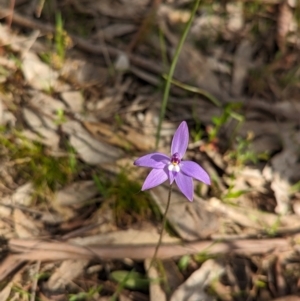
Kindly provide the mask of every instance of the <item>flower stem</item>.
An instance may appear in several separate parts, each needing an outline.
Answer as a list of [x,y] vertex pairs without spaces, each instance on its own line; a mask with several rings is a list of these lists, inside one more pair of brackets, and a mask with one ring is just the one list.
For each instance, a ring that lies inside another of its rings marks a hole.
[[172,184],[170,184],[169,189],[167,202],[165,211],[163,216],[162,223],[162,227],[160,233],[159,239],[155,249],[155,251],[149,266],[148,271],[149,271],[153,264],[156,259],[159,248],[162,242],[163,233],[166,226],[167,220],[167,213],[170,205],[172,190]]

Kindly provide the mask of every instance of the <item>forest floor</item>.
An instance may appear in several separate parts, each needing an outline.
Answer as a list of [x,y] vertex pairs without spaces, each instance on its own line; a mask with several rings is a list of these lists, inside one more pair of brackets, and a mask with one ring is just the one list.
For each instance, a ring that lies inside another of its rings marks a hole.
[[[1,238],[0,300],[52,300],[189,301],[300,300],[300,2],[291,0],[202,1],[193,16],[192,11],[197,2],[188,0],[69,0],[57,1],[11,0],[0,4],[0,229]],[[191,203],[174,187],[167,217],[168,221],[155,265],[150,265],[162,226],[162,216],[167,204],[168,188],[165,184],[143,192],[141,188],[149,170],[134,166],[133,162],[140,156],[156,151],[170,154],[170,145],[174,133],[182,120],[187,122],[190,134],[186,158],[200,164],[209,174],[213,183],[209,186],[195,181],[195,198]],[[172,79],[168,74],[181,40],[183,43]],[[171,82],[169,96],[166,89],[168,78]],[[184,35],[190,20],[191,25],[185,40]],[[167,100],[165,113],[163,107],[163,97]]]

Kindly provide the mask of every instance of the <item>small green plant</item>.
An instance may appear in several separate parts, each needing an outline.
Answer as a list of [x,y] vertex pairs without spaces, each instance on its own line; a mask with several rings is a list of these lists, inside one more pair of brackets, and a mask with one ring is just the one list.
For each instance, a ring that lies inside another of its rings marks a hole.
[[46,148],[40,143],[31,141],[27,139],[18,131],[14,131],[11,133],[7,133],[5,128],[0,129],[0,157],[3,156],[8,157],[10,161],[17,162],[15,165],[18,175],[24,179],[32,181],[35,184],[36,188],[49,188],[54,191],[56,184],[63,185],[69,182],[73,178],[74,169],[70,165],[68,157],[54,157],[48,154]]
[[230,186],[228,190],[226,193],[223,197],[225,199],[235,199],[239,197],[248,192],[248,190],[233,190]]
[[192,115],[195,123],[195,127],[191,130],[191,136],[194,142],[200,141],[203,136],[204,132],[204,131],[201,126],[201,122],[198,117],[195,111],[195,107],[193,105],[192,110]]
[[60,12],[58,12],[57,11],[56,16],[55,34],[54,39],[56,52],[58,56],[62,63],[64,61],[66,52],[66,32],[64,31],[63,24],[64,26],[62,16]]
[[53,45],[54,49],[54,50],[46,52],[40,53],[40,56],[43,61],[48,64],[57,69],[61,68],[65,60],[67,50],[72,44],[71,38],[68,35],[64,28],[64,24],[62,16],[60,12],[57,12],[55,16],[55,31],[54,35],[48,35],[48,40],[50,45]]
[[68,145],[67,148],[68,156],[69,166],[72,174],[75,174],[78,170],[78,164],[77,155],[75,149],[70,145]]
[[58,109],[56,112],[56,117],[54,121],[56,125],[61,125],[67,121],[66,117],[65,116],[64,110],[62,109]]
[[213,126],[209,128],[208,134],[209,142],[214,142],[217,137],[222,127],[231,119],[237,120],[237,124],[234,131],[232,135],[236,135],[235,134],[237,130],[241,125],[244,120],[244,116],[238,113],[237,110],[241,109],[241,104],[237,103],[228,103],[224,108],[222,113],[220,116],[216,116],[212,118],[212,120]]
[[185,255],[183,256],[179,259],[178,266],[179,270],[180,268],[180,271],[185,271],[189,265],[191,261],[191,256],[189,255]]
[[195,129],[191,130],[191,136],[194,142],[200,141],[202,139],[204,132],[200,125],[201,124],[196,124]]
[[68,301],[86,301],[91,300],[94,296],[95,295],[100,293],[102,289],[103,286],[101,285],[97,286],[99,287],[94,287],[90,288],[88,292],[82,292],[75,294],[70,294],[68,297]]
[[293,185],[292,185],[290,189],[290,193],[293,194],[300,191],[300,181],[297,182]]
[[201,252],[197,254],[193,257],[196,262],[201,264],[208,260],[209,259],[213,259],[217,258],[217,255],[213,255],[209,253],[209,249],[206,253],[206,251]]
[[262,153],[258,154],[253,150],[251,146],[253,141],[254,137],[253,133],[249,132],[246,138],[238,137],[236,137],[236,147],[233,149],[228,151],[226,155],[226,158],[230,161],[234,162],[235,165],[239,166],[243,166],[248,163],[252,163],[255,164],[260,160],[268,160],[269,156],[267,152]]
[[266,234],[270,236],[271,237],[273,237],[277,235],[278,229],[279,228],[281,223],[280,221],[280,217],[278,215],[278,217],[274,223],[270,226],[266,226],[265,229]]
[[158,210],[151,201],[148,195],[144,193],[143,194],[139,193],[140,189],[140,184],[129,179],[128,175],[128,171],[131,168],[127,168],[126,171],[122,171],[117,175],[115,179],[109,179],[102,175],[94,175],[93,178],[99,190],[103,197],[109,201],[109,204],[113,206],[116,223],[120,225],[127,225],[140,220],[151,217],[152,213]]
[[266,288],[267,286],[267,284],[264,280],[258,279],[254,282],[254,286],[258,288]]
[[110,279],[120,284],[120,289],[127,288],[135,290],[147,291],[149,286],[149,279],[144,276],[144,275],[134,271],[117,270],[119,271],[113,271],[110,275]]
[[31,296],[31,293],[23,288],[17,285],[13,285],[12,290],[13,293],[14,291],[17,295],[19,300],[29,300]]

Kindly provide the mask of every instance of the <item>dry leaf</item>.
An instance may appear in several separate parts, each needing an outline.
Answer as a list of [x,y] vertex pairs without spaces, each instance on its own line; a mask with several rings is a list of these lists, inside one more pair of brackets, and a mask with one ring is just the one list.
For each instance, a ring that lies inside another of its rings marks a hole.
[[283,216],[279,218],[278,215],[272,213],[260,211],[246,207],[238,207],[230,205],[225,204],[216,198],[211,198],[209,202],[209,206],[211,206],[211,210],[213,210],[215,214],[217,213],[222,214],[230,220],[235,222],[247,228],[258,229],[256,230],[265,231],[272,229],[276,224],[276,232],[284,231],[282,232],[290,231],[294,231],[300,227],[300,221],[297,215],[289,215]]
[[124,53],[120,53],[117,57],[114,64],[115,70],[120,71],[125,71],[129,69],[130,67],[130,62],[128,56]]
[[81,181],[79,182],[75,182],[66,187],[59,191],[55,194],[54,201],[57,205],[62,206],[68,206],[77,205],[82,206],[84,205],[94,197],[98,194],[98,190],[94,182],[95,181]]
[[53,291],[66,289],[67,285],[70,285],[74,279],[81,275],[88,264],[90,260],[65,260],[60,266],[51,276],[47,282],[46,285],[49,290]]
[[20,205],[28,207],[31,203],[32,197],[32,195],[34,191],[33,184],[30,182],[29,182],[25,184],[17,188],[17,189],[12,196],[12,203],[16,205]]
[[98,189],[93,181],[82,181],[78,182],[75,182],[64,188],[56,192],[52,204],[54,209],[60,214],[48,217],[55,223],[60,220],[68,220],[75,217],[78,214],[75,209],[83,207],[94,197],[99,193]]
[[48,91],[55,87],[58,77],[58,73],[52,69],[46,64],[41,61],[37,55],[31,52],[28,52],[24,54],[22,63],[21,67],[26,81],[30,85],[35,89]]
[[[26,138],[36,141],[40,142],[50,147],[55,150],[59,149],[59,144],[60,138],[58,134],[54,131],[58,127],[48,117],[39,115],[39,116],[31,110],[23,107],[23,114],[24,118],[29,126],[30,126],[32,130],[40,134],[39,136],[35,133],[27,130],[22,131]],[[52,128],[49,128],[49,124],[50,126]]]
[[206,289],[210,284],[213,281],[217,279],[225,272],[225,268],[219,263],[216,260],[210,259],[203,263],[201,267],[196,271],[180,286],[178,288],[171,297],[170,301],[194,301],[192,300],[212,301],[217,299],[213,296],[209,296],[206,291]]
[[78,85],[85,87],[96,85],[103,85],[106,81],[108,77],[108,69],[98,66],[83,59],[77,59],[71,58],[73,59],[66,59],[60,72],[61,76],[66,79],[73,84]]
[[70,143],[75,149],[84,161],[89,164],[94,165],[114,162],[121,157],[122,157],[123,153],[121,150],[108,144],[94,139],[81,125],[81,124],[75,121],[68,121],[62,125],[62,130],[66,133],[70,135]]
[[179,269],[177,263],[172,259],[166,259],[162,261],[162,264],[165,272],[165,276],[168,284],[169,291],[169,295],[171,295],[184,281],[184,277],[180,270]]
[[[167,299],[166,295],[161,286],[159,282],[154,281],[150,281],[149,287],[150,301],[159,301],[157,300],[163,301],[167,301]],[[157,279],[160,277],[159,273],[154,265],[150,266],[152,259],[148,258],[150,259],[146,259],[144,264],[146,272],[147,271],[148,272],[147,275],[149,278],[150,279]]]
[[9,300],[9,298],[12,288],[15,284],[15,279],[12,281],[11,281],[1,290],[0,295],[0,300],[3,301]]
[[33,220],[28,216],[24,214],[21,210],[17,209],[14,209],[13,217],[14,221],[15,229],[16,233],[19,238],[31,238],[36,237],[40,235],[40,231],[37,222]]
[[287,214],[290,210],[290,192],[291,186],[289,182],[281,176],[278,172],[274,172],[273,175],[272,183],[271,184],[271,188],[274,192],[277,204],[276,209],[275,207],[275,212],[281,215],[283,215]]
[[133,146],[137,149],[143,151],[147,151],[153,148],[155,144],[155,140],[154,136],[146,136],[139,133],[130,127],[123,125],[118,131],[114,131],[110,126],[100,122],[83,122],[83,124],[88,131],[99,141],[105,141],[110,144],[115,145],[127,149]]
[[61,93],[61,95],[62,99],[66,102],[71,112],[76,113],[81,113],[83,109],[83,105],[84,101],[82,93],[78,91],[68,91]]
[[[42,118],[46,118],[45,121],[47,125],[51,128],[57,128],[53,124],[56,117],[56,113],[61,110],[65,110],[66,108],[65,104],[61,101],[42,92],[36,91],[32,92],[31,93],[31,97],[32,96],[29,101],[30,105],[38,111],[40,111],[44,113],[42,117]],[[48,117],[48,121],[46,117]]]
[[112,127],[106,124],[99,122],[83,122],[84,127],[85,127],[94,138],[101,141],[104,141],[112,145],[118,146],[124,148],[128,148],[130,145],[126,140],[123,133],[121,132],[119,133],[113,130]]
[[[182,239],[189,241],[207,237],[219,229],[219,218],[213,213],[208,211],[205,207],[205,202],[199,198],[194,198],[194,202],[189,202],[182,194],[177,192],[174,190],[171,197],[171,205],[167,214],[168,220]],[[150,193],[162,212],[165,212],[168,194],[168,189],[163,186],[159,186],[150,190]]]
[[10,125],[14,126],[16,122],[16,117],[9,111],[7,109],[4,105],[2,100],[0,98],[0,125],[4,126],[6,125]]
[[[79,245],[85,246],[90,245],[111,245],[115,244],[120,245],[125,245],[129,244],[133,246],[137,244],[139,245],[144,244],[156,244],[159,239],[159,234],[155,228],[151,227],[151,228],[147,227],[147,229],[141,230],[130,229],[126,230],[118,231],[107,233],[86,237],[80,237],[68,240]],[[167,233],[164,233],[163,238],[163,243],[174,243],[180,240],[174,237],[170,237]]]

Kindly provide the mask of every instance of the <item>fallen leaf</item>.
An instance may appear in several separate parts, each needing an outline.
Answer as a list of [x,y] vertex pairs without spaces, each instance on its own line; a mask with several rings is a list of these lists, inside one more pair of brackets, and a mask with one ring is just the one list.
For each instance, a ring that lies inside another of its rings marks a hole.
[[53,222],[57,221],[62,220],[66,221],[77,216],[76,209],[83,207],[99,192],[94,182],[92,181],[78,181],[80,182],[75,182],[56,192],[54,196],[52,204],[53,208],[57,211],[58,215],[52,218]]
[[75,205],[80,206],[84,205],[99,193],[99,192],[96,185],[95,185],[94,181],[78,181],[80,182],[75,182],[56,192],[54,199],[54,201],[57,205],[64,206],[70,206]]
[[17,188],[17,189],[12,196],[12,203],[16,205],[20,205],[28,207],[29,206],[30,206],[32,199],[32,195],[34,191],[33,184],[30,182],[29,182],[25,184]]
[[51,276],[47,282],[46,283],[46,287],[51,291],[63,290],[67,288],[67,285],[70,285],[74,279],[81,275],[88,264],[90,260],[65,260],[59,267]]
[[68,58],[64,63],[62,68],[60,72],[60,75],[67,80],[75,85],[82,87],[87,87],[95,85],[103,85],[106,81],[108,77],[108,69],[102,67],[90,62],[88,62],[84,59],[78,58]]
[[115,162],[118,159],[123,156],[123,152],[119,149],[108,144],[94,139],[81,125],[81,124],[75,121],[68,121],[62,125],[62,130],[66,133],[70,135],[70,143],[78,153],[82,159],[87,163],[93,165]]
[[2,100],[0,100],[0,125],[10,125],[15,126],[16,121],[16,117],[9,111],[7,109],[4,105]]
[[31,85],[34,89],[48,91],[55,87],[58,76],[58,72],[55,71],[46,64],[41,61],[37,55],[31,52],[28,52],[23,55],[22,65],[21,66],[25,79],[29,85]]
[[[207,237],[219,229],[219,218],[213,213],[208,211],[205,207],[205,202],[199,198],[194,198],[194,202],[190,202],[180,193],[175,190],[173,190],[171,197],[171,205],[167,214],[168,220],[182,239],[189,241]],[[150,190],[150,193],[163,214],[164,210],[165,212],[168,194],[168,189],[163,186],[159,186]]]
[[120,71],[125,71],[129,69],[130,67],[130,62],[128,56],[124,53],[120,53],[117,57],[114,64],[115,66],[115,70]]
[[225,271],[225,268],[219,263],[216,260],[210,259],[203,263],[201,267],[197,270],[180,286],[178,288],[171,297],[170,301],[189,301],[196,300],[207,301],[211,301],[216,300],[216,297],[207,294],[206,289],[212,281],[216,281]]
[[[22,112],[25,119],[27,123],[34,132],[30,133],[28,130],[24,130],[23,133],[25,137],[31,140],[37,141],[50,147],[55,150],[59,149],[60,136],[54,131],[57,129],[57,125],[55,125],[53,121],[51,121],[48,117],[39,115],[39,116],[31,110],[27,108],[23,108]],[[35,134],[39,133],[40,135]]]
[[[163,290],[159,282],[154,281],[150,281],[149,286],[149,290],[150,300],[152,301],[156,301],[158,300],[163,301],[167,301],[166,293]],[[152,259],[148,258],[150,259],[146,259],[144,265],[147,272],[147,275],[149,279],[159,279],[160,276],[158,271],[155,266],[155,265],[150,266]]]
[[37,222],[32,219],[28,216],[23,213],[20,209],[14,209],[13,216],[15,229],[16,233],[19,238],[31,238],[36,237],[40,235],[40,231]]
[[78,91],[68,91],[61,93],[61,95],[62,98],[68,106],[72,113],[82,113],[84,101],[82,93]]
[[[106,244],[113,244],[122,245],[130,244],[133,246],[137,244],[154,244],[158,242],[159,238],[159,234],[154,227],[148,227],[144,230],[139,230],[131,229],[111,232],[109,233],[105,233],[97,235],[85,237],[80,237],[68,240],[79,245],[85,246],[89,245]],[[178,239],[169,235],[166,232],[163,236],[163,242],[166,243],[178,242]]]
[[271,184],[271,188],[274,192],[277,204],[276,209],[275,207],[275,212],[281,215],[286,215],[290,210],[290,192],[291,186],[289,182],[285,179],[277,172],[273,173],[273,178]]

